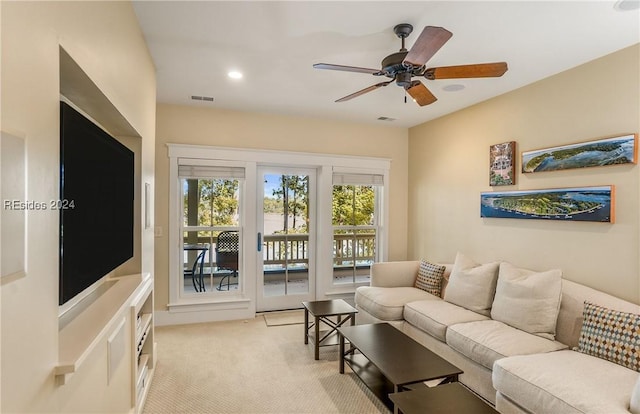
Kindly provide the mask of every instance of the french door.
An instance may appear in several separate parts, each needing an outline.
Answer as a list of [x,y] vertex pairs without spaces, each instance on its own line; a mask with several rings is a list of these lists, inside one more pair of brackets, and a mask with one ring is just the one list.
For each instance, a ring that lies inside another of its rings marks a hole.
[[315,197],[316,173],[314,169],[274,167],[259,167],[257,171],[258,177],[257,183],[258,209],[257,225],[258,229],[257,240],[257,310],[262,311],[284,309],[301,308],[301,302],[315,299],[315,238],[316,226]]
[[[169,144],[169,214],[168,243],[169,286],[168,317],[177,322],[213,317],[219,320],[247,318],[259,311],[301,308],[301,302],[348,294],[361,285],[368,284],[368,267],[372,261],[385,261],[387,256],[388,189],[390,161],[385,159],[229,148]],[[207,312],[205,317],[195,311]]]

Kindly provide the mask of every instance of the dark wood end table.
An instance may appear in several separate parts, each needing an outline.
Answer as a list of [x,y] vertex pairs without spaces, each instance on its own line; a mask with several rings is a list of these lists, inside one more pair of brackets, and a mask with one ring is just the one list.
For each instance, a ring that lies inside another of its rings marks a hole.
[[449,383],[430,388],[426,387],[405,392],[389,394],[389,397],[393,402],[396,408],[404,414],[421,414],[425,413],[436,414],[465,414],[469,413],[478,414],[497,414],[496,410],[459,383]]
[[[333,300],[326,300],[302,302],[304,309],[304,321],[305,325],[304,342],[307,345],[311,337],[314,344],[314,355],[315,361],[319,359],[319,346],[338,345],[339,343],[337,329],[349,321],[351,326],[355,325],[355,315],[358,311],[342,299],[337,299]],[[331,329],[321,331],[320,326],[321,322],[325,324]],[[309,314],[314,318],[313,323],[309,324]],[[337,317],[337,322],[335,322],[329,317]],[[308,332],[314,327],[313,333]]]

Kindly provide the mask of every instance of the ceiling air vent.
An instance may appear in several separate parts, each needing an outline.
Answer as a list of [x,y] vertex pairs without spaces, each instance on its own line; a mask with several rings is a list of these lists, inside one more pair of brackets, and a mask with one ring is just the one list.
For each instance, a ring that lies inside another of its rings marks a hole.
[[193,100],[204,101],[213,102],[214,100],[214,98],[213,97],[201,96],[191,96],[192,101]]
[[381,116],[376,119],[378,120],[385,121],[389,121],[389,122],[397,120],[395,118],[385,117],[386,116]]

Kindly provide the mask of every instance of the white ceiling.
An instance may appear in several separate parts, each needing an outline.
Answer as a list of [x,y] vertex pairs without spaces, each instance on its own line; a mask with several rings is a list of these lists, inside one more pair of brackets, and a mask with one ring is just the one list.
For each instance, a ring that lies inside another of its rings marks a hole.
[[[134,1],[134,7],[157,69],[157,96],[158,102],[377,123],[392,126],[411,127],[515,89],[631,45],[640,42],[640,14],[639,10],[619,11],[612,1],[465,1],[335,1],[255,1]],[[392,84],[346,102],[334,103],[337,99],[384,80],[368,74],[312,69],[313,63],[328,63],[379,69],[382,58],[400,49],[400,41],[393,32],[394,25],[406,22],[415,27],[406,44],[409,49],[424,26],[442,26],[454,35],[427,63],[427,67],[506,61],[510,69],[500,78],[436,80],[421,80],[439,100],[421,108],[409,99],[404,103],[404,89]],[[226,77],[229,70],[240,70],[245,76],[238,81]],[[448,92],[442,89],[451,84],[465,85],[462,91]],[[214,102],[192,101],[191,95],[214,97]],[[381,116],[396,118],[393,122],[376,120]]]

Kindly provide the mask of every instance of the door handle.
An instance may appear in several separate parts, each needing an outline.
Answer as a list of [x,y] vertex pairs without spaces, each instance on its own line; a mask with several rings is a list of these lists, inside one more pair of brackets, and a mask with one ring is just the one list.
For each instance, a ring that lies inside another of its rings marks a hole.
[[260,252],[262,251],[262,233],[260,232],[258,232],[257,237],[257,251]]

